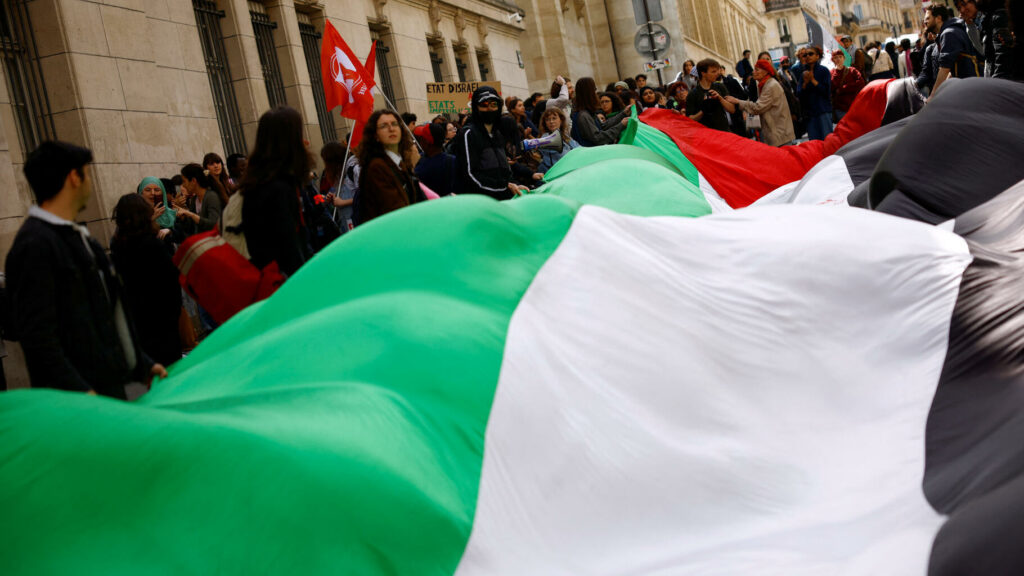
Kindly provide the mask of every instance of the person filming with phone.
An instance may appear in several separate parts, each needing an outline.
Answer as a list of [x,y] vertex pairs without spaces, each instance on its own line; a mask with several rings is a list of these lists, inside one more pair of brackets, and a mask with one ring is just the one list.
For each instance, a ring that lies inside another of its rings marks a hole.
[[686,101],[686,109],[690,118],[699,122],[707,127],[726,132],[730,131],[726,113],[733,114],[736,110],[735,105],[724,98],[729,94],[728,90],[722,83],[715,81],[719,75],[721,65],[713,59],[708,58],[697,63],[696,67],[700,81],[690,92]]

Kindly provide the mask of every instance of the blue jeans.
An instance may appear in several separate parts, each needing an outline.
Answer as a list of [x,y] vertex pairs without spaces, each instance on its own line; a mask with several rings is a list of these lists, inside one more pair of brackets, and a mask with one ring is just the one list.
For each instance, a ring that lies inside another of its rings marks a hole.
[[828,112],[813,116],[808,119],[807,132],[809,140],[824,140],[826,135],[832,133],[832,127],[831,112]]

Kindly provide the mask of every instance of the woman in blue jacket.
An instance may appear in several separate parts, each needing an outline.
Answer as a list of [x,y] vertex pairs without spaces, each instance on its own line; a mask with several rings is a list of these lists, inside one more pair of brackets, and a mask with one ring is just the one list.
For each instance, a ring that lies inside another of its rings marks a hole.
[[545,137],[558,131],[561,137],[561,149],[543,147],[539,149],[541,160],[537,171],[544,174],[569,151],[580,146],[571,138],[566,118],[562,111],[553,107],[546,110],[541,117],[541,124]]

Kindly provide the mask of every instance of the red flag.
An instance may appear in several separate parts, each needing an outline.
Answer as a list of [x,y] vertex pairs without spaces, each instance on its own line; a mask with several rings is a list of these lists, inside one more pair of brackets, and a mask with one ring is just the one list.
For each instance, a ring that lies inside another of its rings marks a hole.
[[[353,149],[358,146],[361,140],[362,134],[361,122],[364,123],[372,113],[372,97],[375,92],[375,87],[371,84],[370,94],[371,98],[371,105],[369,110],[364,117],[355,120],[353,130],[351,134],[349,145]],[[375,52],[376,40],[371,44],[371,49],[364,66],[369,78],[373,80],[375,72]]]
[[373,77],[358,60],[333,25],[326,21],[321,49],[321,71],[327,108],[332,109],[340,104],[342,117],[365,121],[373,110],[373,102],[372,89],[374,85]]

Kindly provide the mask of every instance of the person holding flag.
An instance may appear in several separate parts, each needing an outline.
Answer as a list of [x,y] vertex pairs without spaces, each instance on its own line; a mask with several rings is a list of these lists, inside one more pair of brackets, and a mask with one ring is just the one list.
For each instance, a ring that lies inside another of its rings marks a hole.
[[[326,20],[321,50],[321,72],[326,105],[329,110],[341,105],[341,115],[354,121],[340,165],[338,188],[339,194],[329,194],[328,198],[335,208],[334,216],[341,229],[348,230],[354,226],[353,209],[354,198],[358,192],[359,172],[358,160],[351,153],[352,149],[359,146],[364,132],[360,125],[365,126],[374,109],[374,75],[376,42],[372,43],[365,65],[361,65],[345,41],[330,22]],[[338,208],[342,209],[342,218],[338,220]]]

